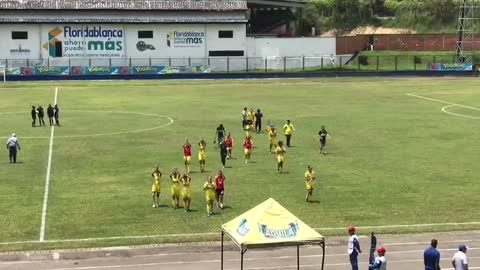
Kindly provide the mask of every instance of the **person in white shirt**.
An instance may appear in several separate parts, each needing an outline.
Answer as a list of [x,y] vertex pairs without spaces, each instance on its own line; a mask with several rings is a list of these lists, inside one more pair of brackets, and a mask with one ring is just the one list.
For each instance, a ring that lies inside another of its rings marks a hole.
[[358,254],[362,252],[361,251],[359,242],[358,237],[355,233],[355,229],[356,230],[354,226],[350,226],[349,228],[348,226],[348,232],[350,236],[348,240],[348,251],[349,259],[351,264],[352,270],[358,270]]
[[6,147],[9,151],[9,155],[10,163],[16,163],[17,154],[17,150],[20,150],[20,145],[17,138],[15,133],[13,133],[8,139],[6,145]]
[[242,128],[245,128],[247,120],[246,118],[247,116],[247,109],[248,108],[244,107],[242,113]]
[[386,249],[382,246],[380,246],[377,250],[378,255],[373,263],[374,264],[369,265],[369,270],[386,270],[387,262],[385,256]]
[[467,250],[467,248],[464,244],[460,244],[458,249],[460,249],[454,255],[452,259],[452,264],[455,270],[468,270],[468,263],[466,254]]

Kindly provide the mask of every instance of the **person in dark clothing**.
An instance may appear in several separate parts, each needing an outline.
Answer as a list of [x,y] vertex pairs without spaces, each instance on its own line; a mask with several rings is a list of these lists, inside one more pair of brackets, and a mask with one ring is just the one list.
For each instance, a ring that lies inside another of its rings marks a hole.
[[256,133],[260,133],[261,131],[261,126],[263,115],[260,109],[257,109],[257,112],[255,114],[255,127]]
[[222,138],[222,139],[219,146],[220,148],[220,154],[221,160],[223,167],[224,169],[226,165],[226,160],[228,153],[227,149],[227,145],[226,141]]
[[54,113],[54,108],[50,105],[52,104],[49,104],[47,110],[47,115],[49,119],[49,123],[51,127],[54,123],[53,121]]
[[43,123],[43,126],[45,126],[44,117],[44,110],[42,106],[40,104],[37,108],[38,114],[39,124],[41,127]]
[[440,254],[438,250],[437,249],[438,242],[436,239],[432,239],[431,242],[431,246],[424,251],[424,262],[425,270],[440,270]]
[[219,146],[221,142],[224,138],[225,134],[225,129],[223,125],[224,124],[220,124],[216,129],[216,141],[214,138],[214,145],[217,141],[218,143]]
[[35,127],[36,122],[37,112],[35,106],[32,106],[31,114],[32,120],[32,127]]
[[55,104],[54,109],[54,114],[55,122],[57,126],[60,126],[59,117],[59,109],[57,104]]

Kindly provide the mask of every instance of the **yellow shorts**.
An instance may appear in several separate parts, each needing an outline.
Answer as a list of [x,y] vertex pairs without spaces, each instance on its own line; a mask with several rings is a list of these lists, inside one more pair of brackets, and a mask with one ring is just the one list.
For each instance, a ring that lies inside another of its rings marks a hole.
[[171,192],[172,196],[174,196],[179,197],[180,195],[180,187],[179,185],[175,185],[175,184],[171,186]]
[[285,158],[282,156],[277,156],[277,161],[278,163],[283,162],[284,162]]
[[207,203],[209,201],[214,201],[215,199],[215,195],[214,191],[207,191],[206,194],[206,199]]
[[161,191],[161,187],[160,184],[154,184],[156,183],[152,184],[152,189],[151,187],[152,192],[159,192]]
[[191,191],[189,187],[187,188],[184,187],[182,191],[182,198],[183,200],[187,199],[191,199]]
[[203,161],[206,160],[206,153],[204,152],[199,152],[198,155],[198,159],[199,161]]
[[306,189],[309,190],[314,188],[314,182],[312,181],[306,181]]
[[191,156],[184,156],[184,162],[189,163],[190,163],[191,159]]
[[251,154],[251,149],[244,149],[244,151],[245,155],[250,154]]
[[270,142],[272,145],[277,146],[277,140],[275,137],[274,139],[270,138]]

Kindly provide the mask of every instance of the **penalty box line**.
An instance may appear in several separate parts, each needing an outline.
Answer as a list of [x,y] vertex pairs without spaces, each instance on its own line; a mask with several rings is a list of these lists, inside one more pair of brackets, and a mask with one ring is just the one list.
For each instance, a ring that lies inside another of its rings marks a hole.
[[[49,188],[51,175],[51,171],[53,143],[54,133],[55,129],[55,125],[52,125],[51,127],[49,147],[47,166],[47,170],[46,174],[45,183],[44,195],[42,211],[40,231],[39,242],[44,242],[45,240],[45,234],[46,222],[48,203]],[[55,87],[54,102],[54,104],[57,104],[58,92],[58,87]]]
[[409,96],[414,97],[431,101],[440,103],[447,104],[452,106],[456,106],[466,108],[480,111],[480,108],[478,108],[470,106],[460,104],[447,101],[431,98],[419,95],[408,93],[405,95]]
[[[105,240],[139,239],[159,238],[172,237],[178,237],[199,236],[220,235],[220,232],[208,232],[204,233],[175,234],[144,235],[132,236],[122,236],[104,237],[90,238],[68,239],[46,240],[17,241],[7,242],[0,242],[0,245],[25,244],[44,243],[52,243],[75,242],[100,241]],[[480,225],[480,221],[473,221],[475,222],[452,223],[440,223],[418,224],[389,225],[367,226],[357,226],[357,229],[385,229],[404,228],[427,227],[450,226]],[[317,231],[332,230],[346,230],[346,227],[328,227],[326,228],[313,228]]]

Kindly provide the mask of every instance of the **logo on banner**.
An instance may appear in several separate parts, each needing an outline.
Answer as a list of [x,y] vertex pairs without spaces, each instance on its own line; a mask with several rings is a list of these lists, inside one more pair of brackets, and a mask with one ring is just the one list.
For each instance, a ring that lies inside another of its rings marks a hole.
[[258,224],[259,228],[259,231],[267,238],[272,238],[276,239],[281,238],[291,238],[296,236],[298,231],[299,231],[299,227],[297,221],[288,224],[288,227],[287,227],[283,229],[273,229],[264,224]]
[[247,226],[247,222],[246,218],[242,218],[238,227],[236,231],[238,235],[243,236],[245,236],[250,230]]
[[[58,55],[69,57],[123,57],[123,40],[124,34],[123,28],[119,27],[85,26],[64,26],[63,28],[55,27],[48,32],[48,42],[42,45],[42,48],[49,52],[49,56],[54,57]],[[60,41],[61,46],[57,46]]]
[[20,45],[19,44],[18,48],[14,48],[10,49],[10,53],[27,53],[27,54],[31,52],[30,49],[21,48],[23,47]]
[[201,31],[172,31],[168,33],[167,34],[167,46],[170,47],[187,47],[191,48],[195,47],[199,47],[203,46],[204,41],[205,37],[205,32]]
[[155,48],[152,44],[148,44],[143,41],[138,41],[136,45],[137,50],[141,52],[148,50],[155,50]]

